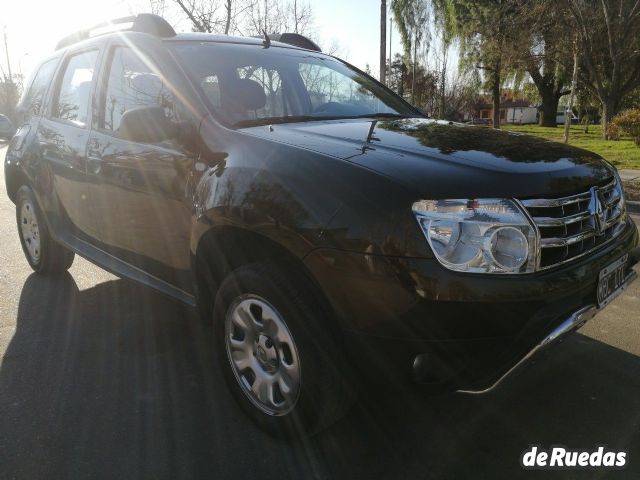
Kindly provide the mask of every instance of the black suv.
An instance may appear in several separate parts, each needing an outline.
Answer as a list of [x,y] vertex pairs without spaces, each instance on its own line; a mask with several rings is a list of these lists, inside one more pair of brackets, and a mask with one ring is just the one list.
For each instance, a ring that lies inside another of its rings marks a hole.
[[192,33],[177,35],[161,17],[141,15],[119,20],[120,32],[85,31],[63,40],[54,55],[39,66],[19,104],[25,118],[9,146],[5,164],[7,193],[16,205],[18,231],[27,260],[37,273],[61,272],[70,267],[76,253],[118,275],[134,279],[199,309],[213,327],[213,342],[230,388],[253,420],[272,431],[315,431],[340,416],[353,400],[359,380],[416,382],[434,390],[486,391],[538,349],[584,323],[636,278],[632,267],[638,260],[638,232],[626,213],[622,187],[615,169],[596,154],[538,138],[429,119],[374,79],[342,61],[319,52],[313,43],[295,35],[272,38],[239,38]]

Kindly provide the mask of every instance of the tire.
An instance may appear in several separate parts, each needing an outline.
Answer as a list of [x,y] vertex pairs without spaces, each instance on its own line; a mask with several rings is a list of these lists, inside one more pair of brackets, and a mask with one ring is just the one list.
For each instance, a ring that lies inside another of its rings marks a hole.
[[276,436],[289,438],[304,437],[318,432],[343,416],[356,399],[355,375],[349,375],[350,367],[338,344],[332,319],[316,295],[308,279],[286,277],[284,265],[273,262],[261,262],[241,267],[229,274],[217,292],[213,312],[214,347],[228,386],[240,406],[259,427]]
[[48,273],[59,273],[67,271],[73,263],[75,254],[58,243],[51,237],[44,217],[30,187],[22,186],[16,193],[16,218],[18,233],[24,254],[29,264],[35,272],[43,274]]

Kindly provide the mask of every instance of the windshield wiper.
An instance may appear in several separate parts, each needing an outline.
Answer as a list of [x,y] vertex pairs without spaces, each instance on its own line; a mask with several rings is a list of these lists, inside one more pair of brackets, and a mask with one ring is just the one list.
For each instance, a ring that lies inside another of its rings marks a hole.
[[405,118],[412,118],[408,116],[396,113],[381,112],[379,113],[373,113],[353,116],[345,117],[342,118],[396,118],[400,119]]
[[270,117],[242,120],[233,124],[233,126],[239,128],[274,124],[291,123],[314,121],[330,120],[344,118],[343,116],[324,116],[302,115],[292,116]]
[[271,117],[267,117],[255,119],[242,120],[233,124],[233,127],[241,128],[274,124],[293,123],[316,121],[353,119],[364,118],[395,118],[399,119],[404,118],[411,118],[407,116],[395,113],[368,113],[370,114],[354,115],[298,115]]

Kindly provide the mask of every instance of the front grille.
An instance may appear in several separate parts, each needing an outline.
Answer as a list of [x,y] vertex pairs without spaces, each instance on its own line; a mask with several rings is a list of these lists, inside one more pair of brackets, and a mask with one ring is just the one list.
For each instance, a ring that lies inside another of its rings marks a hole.
[[616,237],[623,229],[625,215],[622,188],[617,179],[601,187],[595,187],[584,193],[568,197],[552,199],[529,199],[521,201],[540,231],[540,242],[539,269],[545,269],[571,260],[591,252]]

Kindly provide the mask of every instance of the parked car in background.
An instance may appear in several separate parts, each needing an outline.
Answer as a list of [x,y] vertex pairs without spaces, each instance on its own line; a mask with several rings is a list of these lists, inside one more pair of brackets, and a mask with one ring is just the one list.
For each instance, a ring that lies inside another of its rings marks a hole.
[[[557,112],[556,121],[557,124],[564,124],[565,122],[566,111],[562,110],[561,110]],[[579,118],[574,112],[570,112],[570,120],[571,124],[576,124],[579,122]]]
[[0,113],[0,139],[4,139],[7,140],[11,138],[15,132],[15,129],[12,123],[8,117]]
[[315,432],[339,418],[355,399],[358,383],[366,379],[380,385],[420,383],[430,390],[481,393],[493,388],[536,351],[582,325],[636,278],[632,267],[638,260],[638,231],[626,213],[624,193],[616,169],[594,153],[524,135],[429,119],[373,78],[298,37],[289,40],[305,48],[271,40],[195,33],[176,34],[168,22],[154,15],[140,15],[114,22],[130,26],[127,31],[90,36],[89,31],[66,38],[36,70],[20,102],[27,119],[8,147],[5,163],[6,193],[15,204],[18,231],[27,262],[38,273],[65,272],[78,254],[116,274],[144,284],[199,309],[211,328],[211,340],[227,385],[243,409],[259,425],[275,433]]

